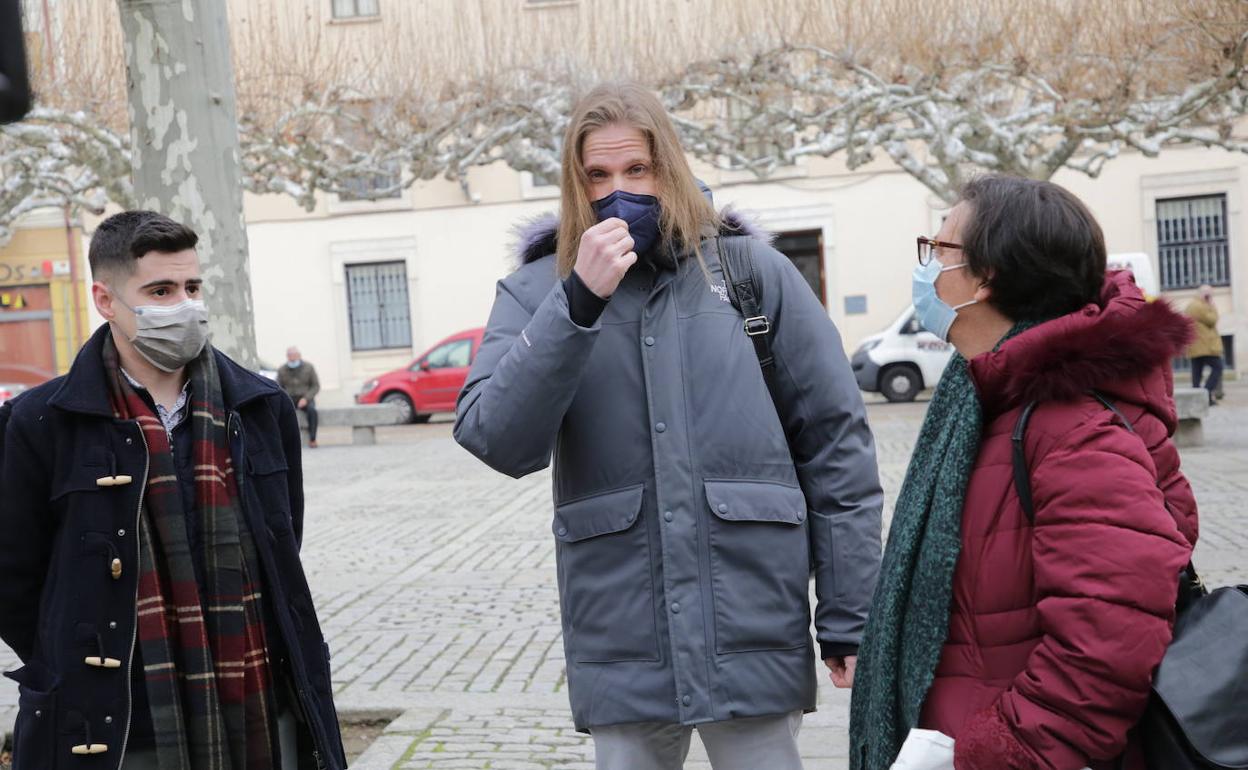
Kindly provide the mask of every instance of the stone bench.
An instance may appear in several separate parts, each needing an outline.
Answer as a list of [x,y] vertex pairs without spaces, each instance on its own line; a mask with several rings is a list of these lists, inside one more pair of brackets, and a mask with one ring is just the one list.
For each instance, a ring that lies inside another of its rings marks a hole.
[[[318,418],[318,429],[326,427],[352,427],[352,445],[372,445],[376,443],[375,430],[376,426],[395,425],[402,423],[402,416],[398,407],[392,404],[366,404],[344,407],[317,408]],[[296,411],[302,435],[306,444],[308,438],[306,414],[301,410]]]
[[1176,388],[1174,394],[1179,422],[1174,438],[1175,445],[1181,448],[1200,446],[1204,444],[1203,421],[1208,415],[1210,409],[1208,391],[1194,388]]

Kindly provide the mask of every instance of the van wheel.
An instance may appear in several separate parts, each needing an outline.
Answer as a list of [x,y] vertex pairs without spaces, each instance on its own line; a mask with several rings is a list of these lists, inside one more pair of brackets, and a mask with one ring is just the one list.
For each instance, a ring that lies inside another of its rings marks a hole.
[[406,424],[414,421],[414,409],[411,401],[406,395],[396,392],[387,393],[381,400],[382,404],[392,404],[396,406],[400,413],[400,422]]
[[905,363],[886,367],[880,374],[880,391],[888,401],[896,403],[913,401],[922,389],[922,378],[920,372],[914,367]]

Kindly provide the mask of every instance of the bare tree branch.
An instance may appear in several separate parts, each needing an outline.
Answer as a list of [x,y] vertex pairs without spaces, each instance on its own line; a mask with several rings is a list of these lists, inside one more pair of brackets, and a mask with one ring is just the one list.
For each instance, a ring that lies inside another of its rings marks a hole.
[[[1045,179],[1064,168],[1093,176],[1125,151],[1151,155],[1186,144],[1248,153],[1244,116],[1248,114],[1248,3],[1232,0],[1030,0],[772,0],[761,17],[759,0],[691,0],[649,12],[608,0],[585,0],[585,11],[626,35],[602,37],[574,12],[530,14],[519,5],[463,2],[455,14],[439,13],[436,4],[399,4],[384,25],[327,25],[327,4],[310,0],[231,0],[244,187],[249,191],[290,196],[309,211],[324,194],[387,198],[416,181],[443,177],[465,185],[472,168],[499,163],[546,178],[557,176],[568,111],[585,86],[604,78],[631,77],[653,85],[669,106],[689,154],[722,169],[746,170],[763,179],[808,157],[840,157],[853,170],[884,156],[946,201],[974,173],[994,171]],[[41,107],[27,122],[0,130],[0,241],[17,217],[44,204],[98,210],[107,200],[130,206],[129,141],[119,71],[120,41],[97,4],[67,3],[56,64],[36,68]]]

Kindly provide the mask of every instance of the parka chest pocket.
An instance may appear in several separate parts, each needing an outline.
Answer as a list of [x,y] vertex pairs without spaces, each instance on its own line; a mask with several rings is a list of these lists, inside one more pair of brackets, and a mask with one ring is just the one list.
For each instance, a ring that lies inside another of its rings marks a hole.
[[565,633],[573,660],[580,663],[659,659],[649,537],[641,515],[645,485],[637,485],[557,505],[552,527],[557,541],[558,574]]
[[759,650],[799,648],[809,643],[809,549],[806,502],[801,489],[775,482],[748,480],[705,480],[706,500],[712,515],[709,528],[712,589],[715,610],[716,650],[721,654]]

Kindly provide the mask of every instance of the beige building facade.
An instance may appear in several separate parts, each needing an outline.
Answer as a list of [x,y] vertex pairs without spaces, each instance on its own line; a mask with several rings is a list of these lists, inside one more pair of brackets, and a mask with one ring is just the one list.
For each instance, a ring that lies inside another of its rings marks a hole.
[[[444,180],[418,182],[396,197],[368,202],[322,195],[311,213],[284,197],[247,195],[245,202],[258,349],[263,362],[277,364],[289,345],[298,345],[320,373],[326,404],[347,404],[364,381],[404,365],[447,335],[486,324],[496,281],[512,269],[512,228],[522,220],[558,209],[558,190],[498,163],[472,169],[464,185]],[[309,70],[330,58],[348,67],[368,50],[390,50],[374,76],[387,81],[406,72],[427,87],[448,75],[440,66],[482,75],[568,50],[577,55],[627,56],[631,47],[599,35],[601,28],[627,29],[644,36],[659,28],[689,31],[691,55],[712,55],[726,39],[758,24],[747,3],[699,1],[650,5],[593,0],[264,0],[230,0],[241,103],[257,79],[283,66],[282,57]],[[778,235],[777,245],[802,269],[852,352],[862,337],[881,330],[908,306],[916,236],[935,234],[946,205],[898,167],[883,159],[851,172],[840,159],[807,158],[765,180],[692,162],[696,174],[711,186],[718,206],[733,205]],[[1097,180],[1068,171],[1054,178],[1085,200],[1100,220],[1111,252],[1145,252],[1158,273],[1163,297],[1183,307],[1201,280],[1212,281],[1234,369],[1248,371],[1248,220],[1244,215],[1248,155],[1198,148],[1177,148],[1152,159],[1128,152],[1110,162]],[[636,55],[670,57],[676,47],[662,46]],[[270,56],[250,55],[271,44]]]
[[[326,202],[309,216],[278,197],[248,198],[247,211],[258,344],[262,360],[279,362],[287,345],[297,344],[318,367],[328,402],[346,403],[364,381],[405,364],[449,334],[486,324],[497,280],[514,268],[512,228],[524,219],[559,209],[555,190],[533,186],[527,176],[489,166],[474,174],[469,188],[478,202],[467,202],[457,184],[417,184],[398,200],[371,203]],[[887,164],[851,173],[832,161],[816,161],[781,173],[779,179],[762,182],[693,165],[713,190],[718,206],[733,205],[779,236],[778,246],[797,261],[839,329],[848,352],[866,335],[882,330],[908,306],[916,236],[934,234],[946,209],[924,186]],[[1243,209],[1248,158],[1216,150],[1174,149],[1153,160],[1127,154],[1109,165],[1098,180],[1071,173],[1055,178],[1086,201],[1102,225],[1110,252],[1145,252],[1158,275],[1164,298],[1182,308],[1194,295],[1194,268],[1214,277],[1221,332],[1231,344],[1233,368],[1244,371],[1248,345],[1248,228]],[[365,297],[350,284],[380,270],[401,282],[391,301],[404,302],[410,335],[385,340],[363,339],[359,317]]]

